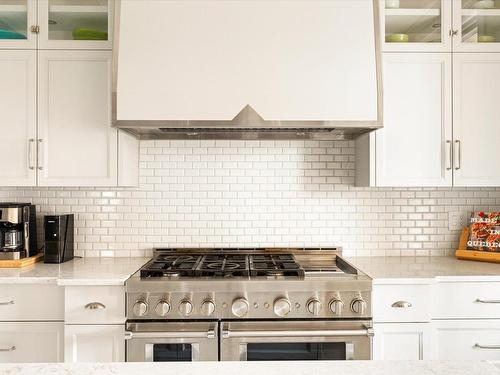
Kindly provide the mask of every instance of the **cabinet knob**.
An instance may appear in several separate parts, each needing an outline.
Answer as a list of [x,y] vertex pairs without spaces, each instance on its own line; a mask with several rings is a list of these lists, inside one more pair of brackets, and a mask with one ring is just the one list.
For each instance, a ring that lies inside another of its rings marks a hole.
[[32,33],[39,34],[40,30],[40,26],[36,25],[32,25],[30,28],[30,30]]

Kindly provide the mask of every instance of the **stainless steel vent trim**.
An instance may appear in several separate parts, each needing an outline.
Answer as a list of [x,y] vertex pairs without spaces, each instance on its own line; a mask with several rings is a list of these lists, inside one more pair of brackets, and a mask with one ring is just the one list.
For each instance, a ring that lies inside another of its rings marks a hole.
[[[194,138],[186,132],[179,132],[173,131],[168,135],[162,135],[158,132],[154,132],[153,129],[166,128],[176,128],[191,129],[199,127],[205,127],[214,130],[210,133],[206,132],[203,136],[197,135],[199,139],[323,139],[327,140],[334,139],[351,139],[370,131],[379,129],[383,127],[383,93],[380,12],[380,5],[379,0],[372,0],[373,6],[375,54],[377,93],[377,121],[353,121],[349,120],[333,121],[271,121],[265,120],[252,109],[250,105],[245,106],[233,120],[218,121],[214,120],[207,121],[173,120],[117,120],[117,81],[120,26],[121,0],[115,0],[114,7],[113,66],[112,120],[112,126],[126,131],[140,139],[190,139]],[[296,135],[292,132],[271,132],[279,128],[308,128],[306,135]],[[232,135],[225,135],[230,129],[248,126],[251,131],[236,133]],[[328,136],[324,134],[318,134],[317,129],[334,129],[337,134]],[[263,138],[253,135],[265,129],[270,129]],[[276,134],[272,138],[270,134]]]

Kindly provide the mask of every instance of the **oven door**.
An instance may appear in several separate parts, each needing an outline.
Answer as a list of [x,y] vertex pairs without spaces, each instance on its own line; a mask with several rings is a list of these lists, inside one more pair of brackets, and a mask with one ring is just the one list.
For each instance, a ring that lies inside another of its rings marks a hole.
[[127,323],[126,337],[126,341],[127,362],[177,362],[200,361],[218,361],[218,327],[216,322],[193,322],[167,323],[161,322],[159,323]]
[[311,360],[367,360],[371,359],[373,329],[371,321],[281,321],[273,322],[267,321],[265,322],[223,322],[221,326],[221,360],[232,361],[261,361],[300,360],[304,361]]

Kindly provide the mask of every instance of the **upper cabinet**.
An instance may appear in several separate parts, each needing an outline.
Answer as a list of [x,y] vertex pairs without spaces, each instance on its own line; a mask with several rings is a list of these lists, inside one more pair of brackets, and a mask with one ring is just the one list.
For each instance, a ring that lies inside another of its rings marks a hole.
[[41,49],[112,49],[113,16],[114,0],[0,0],[0,48]]
[[498,142],[500,138],[500,108],[498,104],[498,89],[500,85],[500,54],[482,53],[474,54],[466,53],[454,54],[453,62],[454,82],[453,88],[454,156],[454,186],[500,186],[500,154],[498,150]]
[[39,49],[110,49],[112,45],[111,35],[112,27],[114,0],[39,0],[38,5],[38,20],[40,27]]
[[500,0],[381,0],[381,29],[383,37],[383,52],[449,52],[453,51],[462,52],[500,52]]
[[462,52],[500,52],[500,0],[454,0],[453,5],[453,20],[454,22],[453,33],[455,37],[453,41],[455,51]]
[[34,28],[32,32],[32,27],[36,26],[36,0],[0,0],[0,48],[11,48],[32,49],[36,48],[36,35]]
[[439,51],[443,52],[451,50],[451,39],[449,33],[452,24],[451,19],[451,0],[381,0],[380,4],[381,14],[381,24],[383,40],[383,51],[411,51],[415,52],[426,51]]

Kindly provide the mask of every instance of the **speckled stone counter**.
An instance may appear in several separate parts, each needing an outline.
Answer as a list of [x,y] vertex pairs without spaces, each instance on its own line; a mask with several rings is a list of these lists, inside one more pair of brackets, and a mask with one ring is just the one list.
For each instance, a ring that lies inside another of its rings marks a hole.
[[151,258],[78,258],[71,261],[60,264],[44,264],[43,262],[27,267],[15,269],[0,269],[0,284],[44,284],[51,283],[61,285],[123,285],[128,278]]
[[294,375],[333,375],[337,374],[348,375],[386,375],[390,374],[407,375],[493,375],[500,374],[500,370],[491,364],[483,362],[457,362],[423,361],[416,362],[408,361],[336,361],[332,362],[212,362],[178,363],[127,363],[105,364],[4,364],[0,365],[0,375],[45,375],[49,374],[82,375],[113,375],[117,374],[130,375],[142,374],[153,375],[204,375],[208,374],[227,375],[281,374]]
[[500,264],[459,260],[454,257],[353,257],[347,258],[347,260],[374,279],[409,278],[455,278],[463,280],[491,280],[500,281]]

